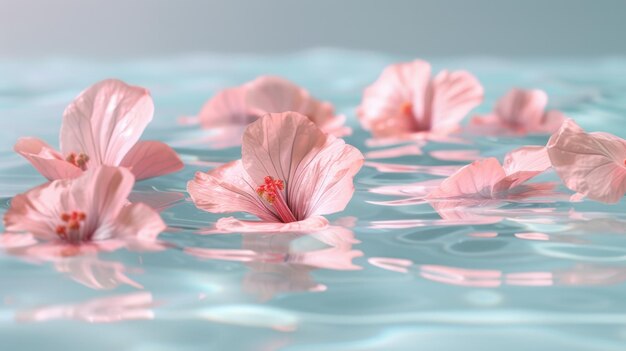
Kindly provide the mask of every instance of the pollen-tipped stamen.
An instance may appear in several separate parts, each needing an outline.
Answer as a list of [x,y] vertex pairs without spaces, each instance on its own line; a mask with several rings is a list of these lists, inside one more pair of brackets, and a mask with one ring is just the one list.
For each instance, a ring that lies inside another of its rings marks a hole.
[[284,189],[284,182],[279,179],[275,179],[269,175],[264,178],[264,184],[259,186],[256,190],[257,194],[273,206],[281,220],[285,223],[295,222],[297,220],[287,205],[282,193]]
[[55,230],[57,235],[64,240],[71,240],[71,234],[75,233],[80,229],[82,222],[84,222],[86,218],[86,213],[79,211],[71,211],[73,212],[62,213],[60,218],[63,223],[57,226]]
[[70,163],[84,171],[87,169],[87,164],[90,159],[88,155],[81,153],[77,154],[72,152],[66,157],[66,161]]

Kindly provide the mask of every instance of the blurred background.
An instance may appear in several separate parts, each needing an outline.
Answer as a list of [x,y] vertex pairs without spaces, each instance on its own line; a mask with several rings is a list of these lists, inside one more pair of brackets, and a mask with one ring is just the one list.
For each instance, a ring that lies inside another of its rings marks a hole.
[[499,0],[445,0],[429,1],[407,0],[384,1],[364,0],[322,0],[312,1],[270,0],[261,1],[229,0],[216,1],[172,0],[0,0],[0,57],[80,56],[101,58],[136,57],[201,52],[273,53],[290,52],[316,47],[351,49],[420,56],[466,56],[470,55],[506,57],[609,56],[626,54],[626,42],[623,37],[626,30],[626,0],[589,1],[585,0]]

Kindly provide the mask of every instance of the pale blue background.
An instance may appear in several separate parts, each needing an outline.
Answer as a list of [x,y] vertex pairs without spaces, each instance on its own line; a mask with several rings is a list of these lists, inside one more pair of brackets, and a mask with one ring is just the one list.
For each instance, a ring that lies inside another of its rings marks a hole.
[[266,53],[292,51],[321,46],[420,56],[478,55],[511,57],[530,56],[601,56],[626,54],[626,20],[626,1],[618,0],[591,1],[577,0],[528,0],[524,1],[460,0],[414,1],[332,0],[309,1],[275,0],[255,1],[233,0],[226,1],[116,0],[100,1],[86,0],[0,0],[0,56],[82,55],[90,57],[106,57],[164,55],[194,52],[253,52]]

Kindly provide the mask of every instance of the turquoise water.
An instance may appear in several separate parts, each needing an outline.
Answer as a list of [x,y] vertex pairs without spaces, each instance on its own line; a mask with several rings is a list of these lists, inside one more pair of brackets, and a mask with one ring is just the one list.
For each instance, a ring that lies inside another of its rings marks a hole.
[[[340,229],[307,235],[283,234],[207,234],[219,216],[199,211],[186,199],[185,185],[195,172],[241,156],[238,148],[218,149],[209,132],[177,122],[179,117],[195,114],[207,98],[223,87],[239,84],[262,74],[279,74],[309,89],[316,97],[333,102],[340,113],[346,114],[355,132],[346,140],[366,153],[390,147],[367,147],[368,134],[357,125],[354,113],[363,88],[374,80],[385,65],[407,58],[352,52],[321,50],[272,57],[200,55],[107,62],[55,59],[0,61],[0,212],[4,214],[12,196],[45,181],[11,149],[18,136],[38,136],[56,146],[63,109],[80,90],[103,78],[114,77],[151,89],[157,112],[143,139],[160,139],[173,145],[187,164],[183,172],[136,184],[134,197],[158,207],[170,228],[160,236],[164,247],[150,252],[119,250],[37,261],[11,251],[0,253],[0,336],[3,349],[36,350],[361,350],[625,350],[626,346],[626,203],[605,205],[588,201],[568,202],[569,191],[559,184],[557,195],[518,202],[503,202],[469,210],[468,220],[444,221],[430,205],[407,195],[380,195],[380,187],[413,183],[447,175],[471,160],[443,160],[440,150],[462,150],[485,157],[500,157],[520,145],[544,144],[548,137],[505,138],[461,136],[460,143],[427,143],[418,155],[369,160],[355,179],[356,192],[346,211],[327,217]],[[434,59],[435,68],[465,68],[476,74],[486,89],[485,103],[474,112],[485,113],[511,86],[542,88],[549,93],[551,107],[562,110],[588,130],[604,130],[626,138],[626,59],[508,61],[486,58]],[[558,181],[553,171],[538,177],[538,181]]]

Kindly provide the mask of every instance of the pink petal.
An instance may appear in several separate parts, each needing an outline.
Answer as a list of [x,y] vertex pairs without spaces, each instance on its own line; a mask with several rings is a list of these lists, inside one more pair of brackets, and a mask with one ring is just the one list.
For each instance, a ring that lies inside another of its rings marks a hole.
[[517,149],[507,154],[505,157],[503,167],[507,177],[502,181],[508,183],[507,188],[512,188],[528,180],[545,171],[551,167],[551,163],[546,148],[542,146],[526,146]]
[[141,180],[171,173],[181,170],[184,166],[176,152],[170,147],[162,142],[154,141],[139,141],[128,153],[121,162],[120,166],[129,168],[135,176],[137,180]]
[[252,110],[262,112],[261,114],[272,113],[278,113],[292,111],[300,113],[306,116],[314,123],[321,128],[327,125],[332,129],[330,125],[335,122],[333,106],[326,102],[322,102],[315,99],[304,89],[289,81],[280,77],[268,76],[262,76],[247,84],[246,95],[246,103]]
[[121,209],[128,204],[128,197],[134,184],[134,177],[128,169],[108,166],[101,166],[89,170],[81,177],[72,182],[69,197],[74,199],[75,204],[74,208],[68,207],[67,211],[78,210],[83,211],[86,215],[86,219],[81,227],[82,239],[87,239],[86,235],[90,235],[89,240],[101,240],[113,238],[119,234],[115,229]]
[[221,166],[207,173],[197,172],[194,179],[188,182],[187,189],[196,207],[205,211],[216,213],[241,212],[247,212],[253,214],[266,221],[278,221],[278,218],[269,210],[256,193],[256,186],[247,175],[242,165],[242,160],[237,160]]
[[153,116],[154,107],[149,92],[143,88],[129,85],[119,80],[109,79],[96,84],[81,93],[65,110],[60,136],[62,154],[66,155],[70,153],[84,153],[90,158],[89,166],[104,164],[114,166],[119,165],[125,156],[138,140]]
[[207,128],[223,127],[233,125],[246,125],[257,119],[260,116],[250,109],[246,103],[246,86],[224,89],[208,101],[203,107],[199,114],[199,119],[203,128]]
[[155,241],[158,235],[167,228],[167,227],[158,213],[148,205],[141,203],[127,205],[120,210],[119,214],[115,220],[115,231],[117,237],[124,237],[147,241]]
[[297,113],[287,112],[279,114],[269,114],[250,125],[244,134],[242,150],[242,160],[245,170],[249,174],[254,186],[262,184],[265,177],[270,176],[284,181],[285,187],[286,201],[295,217],[300,220],[316,215],[328,214],[343,210],[354,193],[353,178],[363,164],[363,156],[357,149],[332,136],[325,134],[306,117]]
[[560,130],[551,137],[547,145],[548,153],[554,169],[564,182],[567,187],[593,200],[610,203],[618,202],[626,192],[626,141],[613,135],[605,133],[585,133],[574,121],[567,119]]
[[543,121],[544,112],[548,99],[547,94],[541,90],[532,90],[512,89],[503,97],[497,102],[494,113],[500,118],[500,123],[514,130],[531,131],[536,131],[541,129],[541,125]]
[[35,188],[23,194],[15,196],[11,201],[11,205],[4,216],[4,223],[6,231],[15,233],[20,232],[30,233],[39,239],[49,240],[58,238],[55,232],[61,214],[65,211],[64,207],[71,201],[66,195],[69,191],[71,184],[71,180],[57,180]]
[[[428,87],[427,102],[426,109],[424,113],[430,120],[430,128],[432,132],[444,134],[458,129],[460,121],[473,109],[479,105],[483,99],[483,88],[478,80],[468,72],[464,71],[453,71],[455,72],[442,71],[436,76]],[[414,106],[417,104],[414,99]]]
[[[366,88],[358,113],[359,119],[364,129],[371,130],[375,137],[385,137],[411,133],[420,130],[420,124],[424,124],[426,118],[423,114],[426,104],[426,90],[430,80],[431,66],[427,61],[416,60],[412,62],[395,64],[388,67],[384,70],[376,82]],[[418,111],[417,119],[407,116],[402,109],[407,104],[413,104],[413,111]]]
[[66,161],[63,156],[43,141],[35,138],[20,138],[14,147],[14,150],[25,158],[45,177],[49,180],[75,178],[83,174],[81,169]]
[[478,160],[462,168],[441,183],[439,187],[426,197],[430,199],[443,198],[459,198],[468,197],[491,198],[493,194],[493,186],[506,176],[504,169],[501,166],[497,159],[493,158]]

